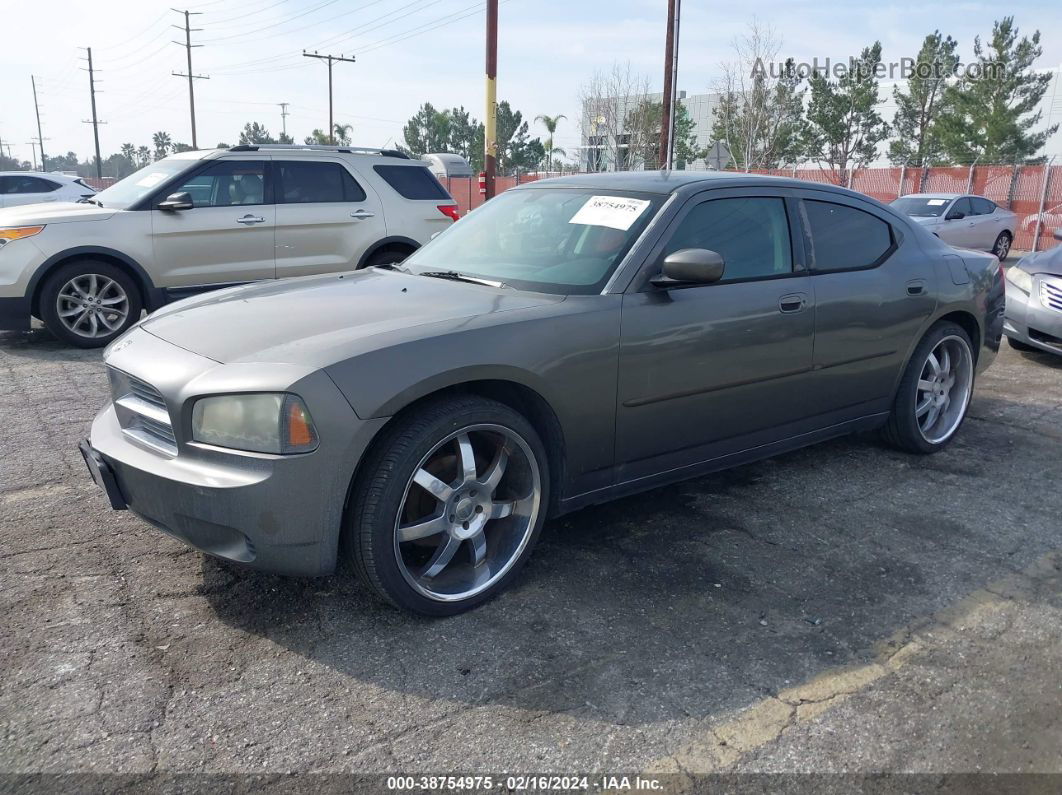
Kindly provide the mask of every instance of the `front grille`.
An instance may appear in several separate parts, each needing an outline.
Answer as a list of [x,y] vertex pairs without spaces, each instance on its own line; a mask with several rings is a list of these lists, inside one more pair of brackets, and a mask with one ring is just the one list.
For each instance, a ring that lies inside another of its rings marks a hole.
[[108,368],[108,372],[116,414],[123,431],[127,436],[156,451],[169,455],[177,455],[176,439],[166,403],[161,393],[149,383],[114,368]]
[[1040,284],[1040,298],[1041,302],[1045,307],[1062,312],[1062,280],[1055,281],[1041,275]]

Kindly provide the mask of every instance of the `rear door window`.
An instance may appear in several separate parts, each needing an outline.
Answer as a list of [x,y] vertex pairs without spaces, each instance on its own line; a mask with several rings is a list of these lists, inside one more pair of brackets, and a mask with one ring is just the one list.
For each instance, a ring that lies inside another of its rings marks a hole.
[[450,200],[450,196],[433,175],[426,167],[413,166],[377,165],[373,168],[393,189],[406,199],[419,200]]
[[337,163],[306,161],[282,161],[275,162],[278,178],[278,203],[326,203],[359,202],[366,200],[366,193],[346,168]]
[[894,248],[893,238],[890,226],[884,221],[868,212],[845,205],[822,201],[804,200],[803,205],[811,241],[811,262],[813,271],[824,272],[860,269],[874,267],[884,261]]
[[13,193],[23,193],[27,194],[48,193],[56,190],[61,187],[60,183],[55,182],[41,178],[25,176],[27,177],[16,177],[14,189],[7,191]]

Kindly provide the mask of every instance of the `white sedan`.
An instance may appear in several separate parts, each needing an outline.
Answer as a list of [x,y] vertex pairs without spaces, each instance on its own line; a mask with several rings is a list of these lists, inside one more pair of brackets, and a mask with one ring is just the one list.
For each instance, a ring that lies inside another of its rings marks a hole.
[[936,194],[922,193],[907,195],[894,200],[890,206],[907,215],[945,242],[956,247],[992,252],[1001,261],[1005,260],[1013,242],[1017,219],[1014,213],[981,196],[957,194]]
[[38,203],[77,202],[94,195],[96,191],[81,178],[57,173],[47,173],[11,171],[0,173],[0,207],[11,207]]

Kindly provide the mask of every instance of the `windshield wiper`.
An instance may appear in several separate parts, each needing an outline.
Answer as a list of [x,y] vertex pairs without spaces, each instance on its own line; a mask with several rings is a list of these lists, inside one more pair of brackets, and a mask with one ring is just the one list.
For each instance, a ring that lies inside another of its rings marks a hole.
[[418,275],[429,277],[474,283],[497,288],[505,288],[509,286],[503,282],[476,277],[460,273],[452,270],[446,271],[432,271],[420,272]]

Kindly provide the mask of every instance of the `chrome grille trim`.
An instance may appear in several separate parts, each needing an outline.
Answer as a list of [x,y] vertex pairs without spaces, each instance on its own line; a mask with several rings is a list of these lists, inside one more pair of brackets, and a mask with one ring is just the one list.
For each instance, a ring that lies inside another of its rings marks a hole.
[[150,384],[115,368],[109,367],[108,372],[116,415],[125,435],[156,452],[175,457],[178,451],[172,423],[165,400],[160,392]]
[[1058,311],[1062,312],[1062,280],[1055,281],[1049,277],[1040,276],[1040,300],[1043,306]]

